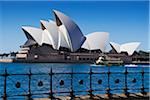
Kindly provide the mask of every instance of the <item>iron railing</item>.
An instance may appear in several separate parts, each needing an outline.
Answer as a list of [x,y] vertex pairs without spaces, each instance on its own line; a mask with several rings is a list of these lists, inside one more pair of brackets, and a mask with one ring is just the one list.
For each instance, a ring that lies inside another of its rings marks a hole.
[[[73,67],[70,72],[53,72],[53,68],[49,68],[49,72],[47,73],[33,73],[30,67],[27,73],[22,74],[8,73],[7,68],[5,68],[4,73],[0,73],[0,78],[4,81],[1,81],[0,87],[1,93],[1,97],[0,98],[4,100],[8,100],[12,98],[22,98],[29,99],[29,100],[33,98],[42,98],[43,95],[44,97],[52,99],[57,98],[57,96],[68,96],[72,99],[76,97],[78,95],[89,95],[91,99],[92,99],[94,95],[99,94],[105,94],[108,98],[112,98],[112,94],[116,94],[117,92],[114,91],[122,91],[118,93],[123,93],[126,97],[128,97],[130,93],[135,93],[133,92],[137,91],[144,95],[147,93],[149,81],[148,76],[146,79],[146,75],[149,75],[148,71],[145,71],[143,67],[141,70],[136,72],[134,71],[129,71],[130,68],[125,67],[123,71],[110,71],[111,67],[107,67],[107,71],[101,71],[97,70],[101,67],[90,67],[90,70],[87,72],[77,72],[73,71]],[[93,69],[97,69],[94,72]]]

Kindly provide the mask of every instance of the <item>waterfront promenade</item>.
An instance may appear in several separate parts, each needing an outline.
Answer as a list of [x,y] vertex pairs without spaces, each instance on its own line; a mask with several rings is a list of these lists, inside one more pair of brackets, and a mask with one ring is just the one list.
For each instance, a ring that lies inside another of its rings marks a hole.
[[[89,97],[91,96],[79,96],[74,98],[73,100],[149,100],[150,99],[149,96],[150,98],[150,93],[148,93],[144,95],[141,94],[141,93],[137,93],[135,94],[131,94],[129,95],[131,96],[127,97],[123,94],[116,94],[111,96],[113,97],[109,98],[105,95],[96,95],[91,98]],[[63,96],[65,97],[58,97],[54,99],[56,100],[71,100],[71,97],[67,97]],[[33,100],[51,100],[53,99],[45,98],[36,98]]]

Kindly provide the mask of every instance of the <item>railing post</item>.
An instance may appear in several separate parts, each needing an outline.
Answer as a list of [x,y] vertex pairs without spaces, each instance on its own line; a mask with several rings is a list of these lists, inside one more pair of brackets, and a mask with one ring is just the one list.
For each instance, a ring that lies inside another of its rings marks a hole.
[[90,90],[89,91],[90,99],[93,100],[93,94],[92,91],[93,93],[92,86],[92,76],[93,72],[92,71],[92,67],[90,67],[90,73],[89,71],[90,77]]
[[107,76],[108,74],[108,78],[107,82],[108,80],[108,85],[106,91],[106,96],[108,99],[111,98],[110,87],[110,76],[111,72],[110,71],[110,67],[108,65],[108,69]]
[[125,97],[129,97],[129,95],[127,83],[127,73],[128,75],[127,67],[125,67],[125,73],[124,71],[125,77],[125,84],[124,93]]
[[7,100],[7,87],[6,89],[7,83],[7,78],[8,74],[6,69],[5,67],[4,80],[4,89],[3,100]]
[[53,89],[52,91],[53,88],[52,83],[52,78],[53,74],[52,67],[51,67],[49,75],[50,75],[50,98],[51,100],[54,99],[53,93]]
[[29,71],[28,78],[29,76],[28,89],[27,100],[32,100],[31,95],[31,79],[32,73],[31,72],[31,68],[30,66]]
[[142,78],[142,85],[141,89],[141,93],[143,96],[147,93],[144,91],[144,71],[143,67],[141,72]]
[[71,69],[71,74],[70,72],[71,76],[71,86],[70,97],[71,97],[70,100],[73,100],[75,96],[74,97],[73,85],[73,66]]

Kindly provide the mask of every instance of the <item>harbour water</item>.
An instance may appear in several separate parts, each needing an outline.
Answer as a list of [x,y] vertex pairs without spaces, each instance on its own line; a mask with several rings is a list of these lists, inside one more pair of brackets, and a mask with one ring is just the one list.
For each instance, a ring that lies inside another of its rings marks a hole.
[[[128,71],[127,78],[127,85],[129,89],[128,92],[137,93],[141,92],[140,88],[144,85],[144,90],[145,92],[149,92],[149,65],[145,65],[131,66],[133,67],[127,66],[98,66],[87,64],[74,64],[54,63],[0,63],[0,96],[2,97],[4,94],[4,81],[5,77],[3,76],[6,72],[9,74],[6,80],[7,81],[6,86],[7,94],[9,99],[18,98],[25,98],[20,96],[17,97],[16,95],[20,94],[20,95],[28,93],[29,89],[28,90],[29,86],[28,84],[29,80],[28,75],[30,72],[34,75],[31,76],[31,92],[33,97],[48,97],[48,94],[50,90],[50,77],[49,73],[52,71],[54,73],[52,77],[53,82],[52,83],[52,89],[54,93],[54,95],[69,95],[70,87],[70,82],[71,84],[70,77],[71,79],[70,74],[66,73],[71,73],[73,70],[73,90],[78,92],[74,92],[75,95],[84,95],[88,94],[87,90],[88,91],[90,87],[90,79],[89,81],[90,76],[88,73],[92,70],[93,74],[92,75],[92,87],[93,91],[94,89],[93,94],[102,94],[106,93],[106,89],[108,86],[108,76],[107,72],[109,71],[111,72],[109,76],[109,86],[111,89],[110,93],[123,93],[123,89],[125,86],[125,78],[123,73],[124,73],[126,69]],[[144,78],[143,76],[144,81],[142,81],[142,77],[141,72],[144,71]],[[19,88],[15,85],[18,81],[20,83]],[[117,78],[120,81],[116,82]],[[42,82],[40,86],[39,82]],[[100,74],[95,74],[97,73],[102,73]],[[41,95],[36,95],[38,94],[43,94]]]

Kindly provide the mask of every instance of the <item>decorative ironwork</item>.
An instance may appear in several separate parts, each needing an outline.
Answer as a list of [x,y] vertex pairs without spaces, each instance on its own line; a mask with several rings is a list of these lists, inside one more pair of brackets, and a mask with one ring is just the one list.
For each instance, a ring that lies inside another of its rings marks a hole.
[[18,82],[15,84],[16,88],[20,88],[21,86],[20,82]]
[[43,82],[41,81],[39,81],[38,84],[39,87],[43,86]]
[[83,85],[83,80],[79,80],[79,84],[82,85]]
[[[34,98],[35,95],[39,97],[45,94],[47,98],[49,98],[53,99],[60,95],[64,96],[70,96],[71,100],[75,98],[76,95],[80,94],[80,95],[84,93],[85,96],[85,94],[90,96],[90,99],[93,99],[94,93],[94,92],[98,92],[102,91],[105,92],[106,96],[111,99],[114,90],[122,90],[124,94],[124,95],[128,97],[130,93],[132,93],[131,89],[132,90],[139,90],[141,94],[145,95],[146,93],[145,89],[150,89],[147,87],[145,87],[144,82],[149,81],[145,79],[145,74],[149,74],[150,73],[144,71],[144,69],[141,70],[143,71],[136,72],[136,74],[133,73],[135,72],[129,72],[127,67],[123,72],[111,72],[110,68],[109,66],[107,71],[104,71],[96,72],[92,70],[92,66],[89,71],[90,72],[74,72],[73,69],[69,72],[59,72],[55,73],[51,67],[48,73],[33,73],[30,67],[28,73],[24,74],[18,74],[8,73],[7,69],[5,69],[3,74],[0,74],[0,78],[3,78],[3,84],[0,84],[1,87],[3,91],[0,98],[4,99],[2,100],[7,100],[7,98],[12,97],[17,98],[22,96],[25,97],[30,100]],[[122,78],[116,77],[113,76],[116,75],[123,77]],[[136,83],[138,87],[133,87]],[[141,77],[138,80],[137,77]],[[110,83],[114,81],[114,84]],[[77,90],[76,87],[80,87]],[[10,87],[14,89],[9,89]],[[12,92],[16,91],[15,92],[15,93]],[[97,69],[99,68],[98,66]]]
[[102,80],[100,78],[98,81],[98,84],[102,84]]
[[117,78],[115,81],[116,84],[120,82],[119,78],[118,80]]
[[64,81],[62,79],[59,84],[62,86],[63,84],[64,86]]
[[134,83],[136,83],[136,79],[135,78],[131,81]]

